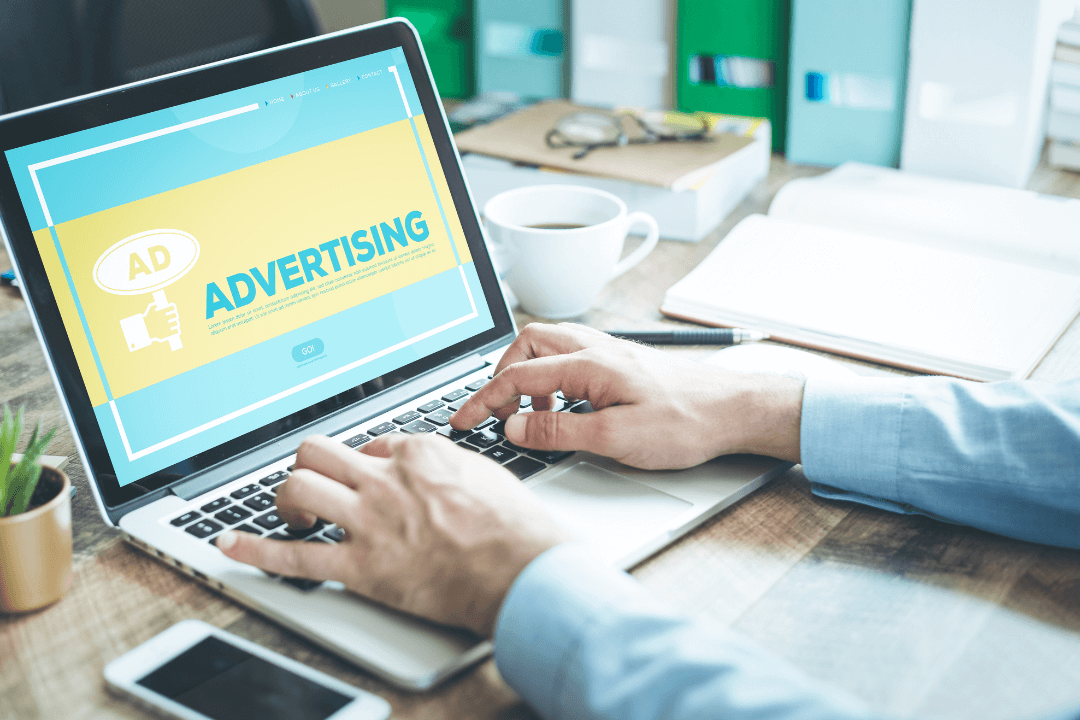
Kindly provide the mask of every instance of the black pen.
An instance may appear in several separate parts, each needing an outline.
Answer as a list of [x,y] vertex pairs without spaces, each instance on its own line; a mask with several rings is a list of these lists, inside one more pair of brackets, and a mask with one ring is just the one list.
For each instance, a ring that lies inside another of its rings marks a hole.
[[752,330],[724,328],[710,328],[662,331],[606,331],[613,337],[657,345],[731,345],[764,340],[768,338],[767,334]]

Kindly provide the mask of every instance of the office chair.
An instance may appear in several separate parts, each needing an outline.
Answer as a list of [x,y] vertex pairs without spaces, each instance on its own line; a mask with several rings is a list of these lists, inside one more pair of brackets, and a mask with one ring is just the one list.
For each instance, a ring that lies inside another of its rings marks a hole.
[[156,76],[314,36],[319,32],[317,19],[309,0],[89,0],[86,9],[87,46],[86,59],[90,85],[97,90]]

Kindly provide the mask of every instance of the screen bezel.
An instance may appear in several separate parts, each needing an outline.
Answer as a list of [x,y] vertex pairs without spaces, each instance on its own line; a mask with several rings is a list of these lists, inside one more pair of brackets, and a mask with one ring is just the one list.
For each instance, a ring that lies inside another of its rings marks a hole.
[[[107,511],[161,490],[326,417],[435,368],[489,348],[514,334],[514,327],[483,240],[481,228],[462,173],[458,157],[415,30],[405,21],[393,19],[154,79],[0,118],[0,222],[47,354],[71,417],[88,472]],[[395,48],[403,50],[495,327],[471,338],[346,391],[121,487],[118,481],[55,300],[8,162],[2,153],[15,148]]]

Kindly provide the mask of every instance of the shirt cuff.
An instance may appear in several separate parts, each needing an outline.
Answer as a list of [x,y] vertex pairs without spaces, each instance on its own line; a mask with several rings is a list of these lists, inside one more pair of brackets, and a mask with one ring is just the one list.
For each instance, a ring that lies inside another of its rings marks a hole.
[[906,378],[866,378],[838,380],[823,378],[808,378],[804,389],[800,436],[803,471],[814,484],[814,492],[825,497],[851,500],[899,512],[909,511],[901,505],[897,486],[901,427],[908,382]]
[[559,714],[560,699],[566,680],[563,675],[588,628],[603,621],[612,612],[643,610],[666,616],[672,613],[629,576],[595,558],[581,544],[567,543],[548,550],[527,566],[514,582],[500,610],[494,637],[494,657],[501,675],[518,694],[544,717],[553,717]]

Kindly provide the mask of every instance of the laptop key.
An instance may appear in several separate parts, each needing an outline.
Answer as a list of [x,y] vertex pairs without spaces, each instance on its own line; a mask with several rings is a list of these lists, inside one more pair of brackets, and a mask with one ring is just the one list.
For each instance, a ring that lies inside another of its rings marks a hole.
[[302,591],[309,591],[314,589],[323,584],[323,581],[313,580],[300,578],[282,577],[281,581],[294,587]]
[[257,535],[261,535],[261,531],[259,529],[248,524],[243,524],[232,528],[233,530]]
[[464,442],[482,448],[487,448],[499,443],[502,438],[498,435],[490,430],[486,429],[482,429],[469,436]]
[[288,476],[288,472],[284,471],[278,471],[260,480],[259,484],[265,487],[268,487],[276,485],[284,481]]
[[469,397],[466,397],[450,404],[449,409],[453,412],[455,412],[465,405]]
[[529,449],[515,444],[504,438],[502,445],[516,452],[521,453],[525,453],[529,452]]
[[275,503],[275,497],[266,493],[262,493],[244,501],[244,505],[257,511],[262,511],[274,507]]
[[401,428],[401,431],[408,434],[424,434],[436,431],[438,428],[435,424],[429,423],[422,419],[420,419],[406,425]]
[[335,542],[341,542],[345,536],[345,529],[335,526],[326,529],[323,534],[326,537]]
[[421,413],[414,411],[409,411],[393,418],[393,422],[399,425],[406,425],[422,417]]
[[543,463],[528,457],[522,456],[510,461],[503,466],[509,470],[521,480],[524,480],[547,467]]
[[584,401],[574,406],[570,411],[570,412],[578,414],[586,414],[596,412],[592,406],[588,401]]
[[434,400],[418,407],[417,410],[423,413],[429,413],[444,407],[444,403],[439,400]]
[[469,394],[467,390],[461,389],[452,391],[441,397],[441,400],[447,403],[453,403],[464,398],[467,398]]
[[349,447],[355,449],[372,440],[372,438],[368,435],[362,433],[343,441],[343,443]]
[[470,392],[475,392],[487,384],[488,380],[487,378],[482,378],[466,385],[464,388]]
[[205,519],[185,528],[185,531],[199,539],[203,539],[221,530],[222,526],[210,520]]
[[326,526],[325,521],[321,520],[316,520],[315,524],[309,528],[293,528],[289,527],[285,528],[285,532],[291,535],[295,538],[302,539],[318,532]]
[[285,522],[279,515],[275,509],[256,518],[252,521],[257,525],[267,530],[272,530],[285,524]]
[[242,499],[258,492],[263,488],[257,484],[250,484],[230,493],[231,497],[238,499]]
[[393,423],[385,422],[367,430],[367,434],[373,437],[376,437],[396,430],[396,427]]
[[201,510],[205,513],[211,513],[221,509],[231,504],[231,499],[224,497],[215,500],[201,507]]
[[194,511],[190,511],[170,521],[173,526],[181,527],[201,517],[200,513]]
[[502,446],[496,446],[484,451],[481,454],[500,463],[503,463],[518,456],[516,455],[518,454]]
[[214,518],[226,525],[234,525],[243,521],[250,517],[252,513],[236,506],[225,509],[216,514]]
[[528,451],[529,456],[548,464],[553,464],[558,462],[573,454],[573,451],[538,450]]
[[465,439],[472,434],[472,430],[457,430],[448,425],[443,427],[438,428],[437,433],[446,437],[455,442]]
[[423,418],[428,422],[440,426],[444,426],[448,424],[451,413],[448,409],[443,408],[430,413]]

